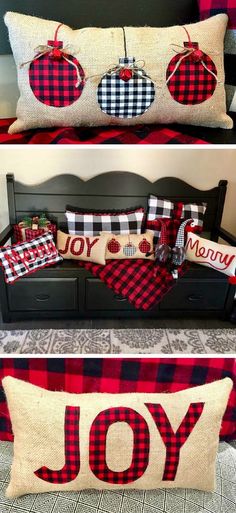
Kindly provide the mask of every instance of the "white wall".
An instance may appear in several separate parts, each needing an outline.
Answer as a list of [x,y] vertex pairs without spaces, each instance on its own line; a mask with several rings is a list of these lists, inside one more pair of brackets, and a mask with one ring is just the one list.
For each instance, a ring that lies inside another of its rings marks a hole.
[[0,118],[15,117],[16,111],[16,105],[19,95],[17,84],[17,76],[16,67],[12,56],[8,55],[3,55],[5,56],[0,56]]
[[229,183],[223,221],[223,225],[226,229],[231,230],[236,236],[236,217],[235,213],[236,197],[236,149],[182,149],[167,148],[159,149],[151,147],[138,147],[92,148],[85,147],[81,148],[70,147],[69,149],[58,147],[26,146],[28,147],[2,147],[0,151],[0,231],[8,221],[5,179],[6,172],[14,173],[17,180],[30,184],[39,183],[50,177],[64,173],[71,173],[87,179],[97,174],[114,170],[121,170],[135,172],[146,177],[152,181],[165,176],[174,176],[182,179],[194,186],[201,189],[208,189],[217,185],[220,179],[227,179]]

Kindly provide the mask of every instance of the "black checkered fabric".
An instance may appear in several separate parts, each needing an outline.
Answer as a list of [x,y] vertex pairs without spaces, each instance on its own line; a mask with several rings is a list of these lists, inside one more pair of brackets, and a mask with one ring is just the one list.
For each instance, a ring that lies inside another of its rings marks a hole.
[[95,236],[100,234],[100,232],[105,231],[115,234],[129,234],[133,233],[137,234],[141,233],[144,216],[144,209],[142,208],[130,212],[110,213],[87,213],[66,211],[65,215],[66,215],[68,226],[68,230],[69,234],[74,235]]
[[196,204],[194,203],[184,204],[180,202],[176,203],[166,199],[156,197],[155,195],[150,194],[148,201],[148,206],[147,221],[153,221],[157,218],[178,218],[183,220],[193,218],[193,226],[198,227],[201,229],[203,228],[204,215],[207,207],[207,203]]
[[119,66],[103,76],[98,86],[97,99],[102,111],[108,115],[120,118],[132,118],[143,114],[150,106],[154,100],[155,94],[155,85],[142,69],[135,71],[132,76],[127,82],[119,77],[121,67],[132,69],[132,66],[135,66],[135,59],[130,57],[119,58]]

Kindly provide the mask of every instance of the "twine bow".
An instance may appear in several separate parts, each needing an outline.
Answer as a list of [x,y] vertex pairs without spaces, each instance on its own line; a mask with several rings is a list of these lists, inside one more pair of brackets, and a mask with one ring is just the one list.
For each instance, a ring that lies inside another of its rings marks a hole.
[[[200,62],[205,69],[214,77],[217,83],[219,83],[220,82],[217,76],[212,70],[208,68],[203,59],[204,55],[202,51],[199,49],[194,47],[189,34],[186,28],[184,27],[183,27],[188,37],[189,46],[187,47],[181,45],[175,44],[170,45],[176,47],[177,47],[179,51],[177,51],[173,48],[174,51],[181,54],[180,58],[176,64],[174,69],[166,81],[167,85],[171,79],[174,75],[182,62],[185,59],[191,55],[193,57],[193,61],[198,62]],[[183,50],[180,53],[179,49]]]
[[[45,45],[40,45],[35,48],[34,51],[36,55],[31,59],[27,61],[20,64],[20,68],[22,68],[26,65],[31,63],[39,59],[43,56],[48,54],[50,58],[55,60],[59,60],[63,59],[74,67],[76,71],[77,77],[77,81],[75,85],[76,88],[80,86],[81,80],[79,69],[79,67],[69,58],[72,51],[68,45],[62,48],[57,47],[49,44]],[[60,24],[57,28],[54,39],[54,43],[57,43],[57,39],[58,31],[62,24]]]

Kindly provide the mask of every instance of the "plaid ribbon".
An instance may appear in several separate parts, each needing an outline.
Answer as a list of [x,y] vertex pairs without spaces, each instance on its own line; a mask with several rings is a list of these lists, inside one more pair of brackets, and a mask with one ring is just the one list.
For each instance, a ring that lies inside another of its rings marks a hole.
[[13,376],[49,390],[62,391],[73,393],[105,392],[114,393],[129,393],[133,392],[160,393],[174,392],[229,377],[233,380],[234,385],[223,420],[220,435],[221,440],[236,439],[236,358],[155,358],[151,357],[145,358],[134,358],[129,358],[13,358],[0,358],[0,441],[13,441],[13,436],[9,414],[5,397],[1,384],[1,380],[6,376]]

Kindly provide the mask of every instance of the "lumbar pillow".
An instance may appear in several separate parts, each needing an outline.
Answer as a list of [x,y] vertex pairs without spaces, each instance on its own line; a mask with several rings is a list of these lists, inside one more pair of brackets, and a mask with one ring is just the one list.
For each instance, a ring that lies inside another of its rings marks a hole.
[[204,266],[210,267],[223,273],[229,276],[235,276],[236,272],[236,247],[232,247],[227,245],[219,244],[210,240],[205,239],[200,237],[193,233],[188,233],[186,248],[186,259]]
[[49,232],[42,235],[28,242],[19,243],[12,246],[7,246],[0,248],[0,264],[3,268],[6,283],[12,284],[13,283],[20,278],[26,275],[37,271],[38,269],[55,264],[63,260],[58,253],[53,238],[53,234]]
[[225,411],[232,386],[232,380],[228,378],[209,384],[175,393],[136,393],[114,394],[101,393],[87,394],[74,394],[48,391],[25,382],[8,376],[2,380],[8,403],[14,435],[14,457],[11,474],[11,479],[7,492],[7,497],[14,497],[29,493],[53,491],[77,490],[85,488],[110,489],[127,488],[147,489],[184,487],[212,491],[215,486],[215,462],[222,418]]
[[236,78],[235,74],[236,60],[236,2],[233,0],[226,0],[222,1],[216,0],[198,0],[200,15],[200,19],[203,20],[220,13],[224,13],[228,15],[229,19],[228,27],[227,28],[224,46],[226,69],[226,88],[228,108],[232,111],[236,112]]
[[60,254],[64,259],[71,259],[87,261],[105,265],[105,261],[106,247],[109,237],[109,233],[104,233],[100,236],[93,237],[85,236],[74,236],[65,233],[59,230],[57,234],[57,247]]
[[106,212],[95,212],[73,211],[67,210],[65,214],[67,219],[68,227],[68,232],[73,235],[98,235],[103,231],[118,234],[141,233],[144,216],[145,215],[144,208],[138,208],[134,210],[113,212],[108,213]]
[[[129,258],[133,259],[142,258],[154,259],[153,250],[153,233],[147,231],[146,233],[139,235],[135,234],[125,235],[119,235],[109,234],[109,238],[107,242],[106,255],[106,259],[124,259]],[[147,257],[147,253],[151,253]]]
[[10,133],[15,133],[26,129],[51,126],[132,125],[139,123],[171,123],[175,122],[214,127],[232,128],[233,122],[226,112],[224,83],[223,54],[223,43],[228,18],[224,13],[205,21],[183,27],[179,26],[164,28],[136,27],[114,28],[86,28],[74,31],[70,28],[57,22],[40,19],[12,12],[7,12],[5,19],[17,68],[20,97],[17,108],[17,120],[10,128]]

